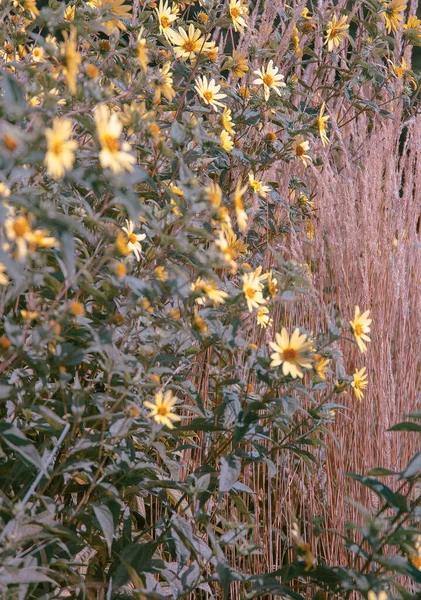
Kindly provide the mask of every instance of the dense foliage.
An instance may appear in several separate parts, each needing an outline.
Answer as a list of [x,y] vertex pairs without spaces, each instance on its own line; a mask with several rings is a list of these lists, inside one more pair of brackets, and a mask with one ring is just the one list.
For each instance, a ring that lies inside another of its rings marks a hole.
[[[362,113],[392,119],[391,98],[403,103],[407,119],[417,111],[417,79],[404,52],[421,41],[421,22],[407,11],[404,1],[354,3],[348,10],[294,3],[270,7],[238,0],[188,2],[93,0],[37,8],[36,0],[1,2],[2,90],[0,101],[0,310],[1,398],[0,449],[0,591],[5,598],[251,598],[272,595],[282,598],[347,597],[355,590],[372,600],[415,598],[421,580],[420,491],[421,454],[400,474],[382,468],[359,480],[380,498],[375,510],[364,509],[365,525],[351,525],[343,537],[350,556],[348,565],[327,565],[308,544],[301,523],[285,533],[285,546],[294,546],[294,560],[271,572],[256,573],[252,565],[261,547],[255,543],[253,506],[256,496],[247,474],[250,464],[264,464],[273,478],[284,467],[272,457],[281,452],[310,467],[322,460],[324,446],[335,441],[329,427],[336,413],[363,399],[368,382],[364,361],[373,327],[368,306],[342,316],[332,297],[331,312],[320,331],[307,332],[300,322],[290,327],[291,306],[312,299],[311,266],[284,259],[289,232],[303,230],[310,244],[316,211],[306,171],[322,172],[321,150],[330,144],[338,162],[343,149],[334,135]],[[361,363],[352,374],[337,342],[358,346]],[[420,434],[420,415],[416,412],[399,428]],[[289,189],[280,189],[275,176],[286,168],[290,174]],[[395,475],[400,481],[389,487],[375,478]],[[330,102],[340,99],[342,113],[330,113]],[[323,521],[315,520],[314,536],[323,536]]]

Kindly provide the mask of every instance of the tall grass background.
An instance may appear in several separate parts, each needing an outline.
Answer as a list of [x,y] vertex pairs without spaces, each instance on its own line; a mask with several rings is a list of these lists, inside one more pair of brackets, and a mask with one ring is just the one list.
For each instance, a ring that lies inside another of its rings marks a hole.
[[[289,303],[286,310],[275,310],[273,324],[263,335],[256,326],[256,339],[270,341],[283,325],[290,327],[300,324],[316,334],[339,314],[345,321],[352,319],[355,305],[372,312],[372,341],[368,355],[364,359],[350,340],[337,347],[346,357],[344,368],[348,375],[366,364],[370,383],[362,403],[349,393],[338,395],[336,399],[350,410],[339,410],[329,429],[333,436],[319,453],[320,466],[311,468],[287,454],[272,452],[277,474],[270,476],[266,466],[250,466],[243,481],[257,493],[252,497],[245,495],[244,499],[255,525],[255,542],[262,549],[251,558],[232,557],[254,573],[279,568],[290,556],[292,523],[299,518],[307,524],[308,540],[316,553],[331,564],[339,564],[345,560],[342,540],[333,530],[343,530],[347,521],[362,522],[359,505],[376,507],[377,497],[348,477],[347,473],[364,473],[378,465],[397,472],[404,467],[415,450],[410,440],[387,430],[404,415],[420,407],[421,310],[420,286],[421,274],[419,223],[421,212],[421,170],[420,165],[421,117],[406,111],[403,100],[391,97],[402,90],[402,80],[387,76],[387,83],[394,93],[384,88],[377,100],[394,118],[348,106],[342,95],[327,102],[332,130],[330,143],[324,148],[319,144],[317,151],[324,164],[305,168],[294,163],[272,166],[265,178],[278,184],[281,195],[286,197],[290,176],[305,176],[309,181],[315,208],[311,221],[314,228],[314,240],[302,230],[296,234],[279,234],[268,243],[263,267],[267,270],[274,264],[272,248],[285,259],[308,265],[314,295],[303,301]],[[240,50],[249,51],[252,43],[261,44],[272,34],[277,10],[285,8],[284,2],[266,2],[258,26],[254,18],[262,8],[257,4],[249,26],[254,35],[245,34],[239,44]],[[315,64],[297,68],[297,76],[314,87],[313,98],[316,107],[326,95],[326,87],[333,84],[331,71]],[[362,16],[362,2],[310,2],[288,2],[293,7],[297,19],[305,6],[324,15],[345,11]],[[283,72],[293,23],[283,32],[275,61]],[[198,367],[202,392],[206,398],[206,373],[212,360],[209,354]],[[312,532],[314,517],[325,517],[324,525],[332,531],[316,538]],[[369,84],[355,91],[370,101],[375,93]],[[396,56],[390,57],[397,65],[400,61],[402,44],[397,33]],[[408,4],[407,15],[416,13],[419,4],[413,0]],[[279,225],[289,212],[278,208]],[[403,54],[410,65],[411,58],[408,46]],[[338,55],[346,57],[346,42]],[[235,520],[236,506],[227,517]],[[321,36],[314,50],[324,44]],[[200,457],[188,455],[193,464]],[[249,228],[256,226],[251,218]]]

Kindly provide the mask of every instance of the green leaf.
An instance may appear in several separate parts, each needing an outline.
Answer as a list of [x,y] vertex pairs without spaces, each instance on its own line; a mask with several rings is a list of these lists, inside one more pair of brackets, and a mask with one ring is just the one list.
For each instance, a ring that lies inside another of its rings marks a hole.
[[221,467],[219,479],[219,492],[222,494],[230,491],[234,485],[237,481],[241,471],[241,461],[237,457],[231,456],[226,457],[221,457],[220,461],[221,463]]
[[406,497],[400,494],[394,492],[387,486],[375,479],[365,476],[361,476],[356,474],[348,473],[348,476],[358,481],[362,484],[371,489],[380,497],[386,501],[388,505],[396,509],[400,512],[407,511],[408,507],[407,504]]
[[402,422],[395,425],[388,429],[388,431],[404,431],[417,432],[421,432],[421,424],[419,424],[411,422]]
[[114,521],[113,516],[108,506],[104,505],[94,505],[93,508],[95,516],[99,524],[104,535],[109,554],[111,554],[111,551],[114,534]]
[[420,452],[414,456],[401,476],[408,479],[418,474],[421,470],[421,452]]
[[0,439],[10,448],[20,455],[23,460],[37,467],[39,470],[44,472],[43,464],[40,455],[35,447],[24,435],[18,428],[8,423],[2,422],[4,423],[0,423]]

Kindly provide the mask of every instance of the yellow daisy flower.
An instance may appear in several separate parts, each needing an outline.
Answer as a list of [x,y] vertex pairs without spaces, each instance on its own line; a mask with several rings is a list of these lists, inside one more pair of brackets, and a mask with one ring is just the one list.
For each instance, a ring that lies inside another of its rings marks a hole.
[[158,69],[158,73],[154,75],[151,81],[151,87],[155,90],[154,97],[154,104],[160,104],[161,100],[161,93],[170,103],[176,95],[176,94],[172,86],[173,82],[172,72],[170,70],[171,63],[167,62],[162,68]]
[[155,419],[153,420],[161,425],[165,425],[170,429],[174,429],[174,421],[179,421],[181,420],[180,416],[172,412],[177,401],[177,397],[172,394],[171,390],[167,390],[164,396],[162,391],[157,392],[154,398],[154,403],[148,401],[144,401],[144,405],[152,411],[146,417]]
[[231,110],[226,107],[225,107],[222,114],[221,121],[222,125],[227,132],[231,135],[235,135],[234,124],[232,120],[231,114]]
[[368,600],[388,600],[388,597],[386,592],[382,591],[379,592],[379,594],[377,594],[374,592],[370,590],[368,593]]
[[325,359],[324,357],[319,354],[315,354],[314,357],[314,362],[313,367],[316,373],[322,380],[326,380],[326,373],[329,363],[329,359]]
[[253,73],[259,76],[252,83],[258,85],[263,85],[264,97],[267,102],[268,98],[269,100],[270,92],[273,89],[280,97],[281,93],[279,88],[284,87],[287,85],[283,82],[284,76],[278,72],[278,67],[273,67],[273,60],[270,60],[266,68],[264,67],[258,70]]
[[28,237],[32,231],[29,219],[23,215],[19,215],[15,217],[13,215],[5,220],[4,225],[6,235],[9,240],[15,242],[17,249],[17,259],[19,260],[27,255],[28,245],[27,247]]
[[266,306],[260,306],[256,313],[257,323],[260,327],[265,328],[272,326],[274,320],[270,317],[269,310]]
[[126,27],[120,19],[121,18],[130,20],[132,7],[124,4],[125,0],[89,0],[88,5],[97,9],[102,9],[107,8],[109,13],[118,18],[101,21],[101,25],[105,28],[106,34],[109,36],[113,29],[119,28],[122,31],[126,31]]
[[414,545],[415,549],[415,552],[410,554],[409,559],[413,566],[419,570],[421,570],[421,535],[417,535],[415,541]]
[[245,296],[249,312],[253,312],[253,308],[258,308],[262,305],[266,304],[267,300],[263,296],[262,291],[264,286],[262,282],[268,278],[268,274],[261,275],[262,268],[261,266],[251,273],[247,273],[242,276],[243,286],[243,292]]
[[408,30],[414,30],[418,32],[419,33],[421,33],[421,20],[415,15],[410,15],[408,18],[407,23],[403,24],[403,29]]
[[396,32],[400,26],[403,21],[403,13],[406,9],[407,5],[405,0],[383,0],[382,3],[385,8],[386,9],[380,13],[385,23],[387,33]]
[[244,34],[244,29],[248,27],[247,19],[248,17],[248,6],[241,0],[230,0],[229,7],[229,14],[231,19],[233,23],[234,30],[239,33]]
[[256,178],[255,177],[252,171],[249,174],[249,185],[253,191],[253,192],[257,193],[263,197],[266,198],[269,191],[270,193],[271,189],[271,188],[263,183],[262,181]]
[[196,84],[194,88],[205,103],[205,104],[210,106],[216,111],[218,111],[218,107],[224,107],[224,104],[220,102],[221,99],[226,98],[226,94],[220,93],[221,86],[216,84],[215,80],[213,79],[208,80],[206,76],[200,77],[200,76],[195,79]]
[[61,51],[64,58],[65,66],[64,73],[69,90],[72,95],[76,95],[76,86],[78,70],[82,59],[80,54],[77,50],[76,38],[77,30],[71,26],[70,37],[66,31],[63,33],[64,41],[61,45]]
[[170,40],[171,32],[172,34],[171,27],[172,23],[177,19],[178,13],[178,9],[176,11],[169,7],[169,3],[166,1],[160,0],[159,7],[155,7],[155,11],[158,17],[160,33],[164,35],[167,40]]
[[363,389],[364,391],[368,384],[366,372],[366,367],[361,368],[360,370],[356,369],[351,385],[357,398],[360,402],[364,396]]
[[324,45],[327,44],[329,53],[333,51],[334,47],[338,48],[343,41],[348,35],[347,30],[349,29],[349,25],[347,22],[347,16],[343,16],[338,20],[336,16],[337,15],[333,15],[332,20],[328,23],[326,32]]
[[138,261],[140,261],[142,249],[140,242],[146,238],[146,234],[138,234],[134,233],[134,229],[135,225],[132,220],[126,220],[126,226],[122,227],[122,231],[126,234],[127,238],[126,242],[128,251],[133,253]]
[[370,325],[372,321],[369,317],[370,310],[366,310],[365,312],[361,314],[359,306],[355,307],[354,321],[349,321],[358,346],[362,353],[366,353],[367,348],[364,341],[372,341],[367,335],[370,331]]
[[191,60],[199,53],[204,53],[212,49],[213,45],[205,41],[206,39],[200,30],[195,28],[193,24],[190,24],[187,32],[181,27],[178,28],[178,32],[171,30],[170,37],[170,41],[174,47],[175,56],[182,59]]
[[206,305],[206,297],[213,302],[215,306],[221,303],[225,303],[225,298],[229,297],[227,293],[219,289],[214,281],[209,280],[205,280],[200,277],[195,281],[197,282],[191,284],[191,291],[197,291],[203,293],[203,296],[196,299],[196,303],[202,305]]
[[323,103],[320,110],[317,120],[317,125],[319,133],[323,146],[325,146],[329,141],[327,134],[328,127],[326,122],[329,120],[329,116],[324,116],[325,108],[325,103]]
[[269,366],[274,367],[282,365],[282,371],[285,376],[290,375],[294,378],[304,377],[303,368],[311,369],[312,365],[308,355],[312,346],[312,341],[307,338],[306,334],[300,334],[300,330],[296,328],[290,337],[288,331],[283,327],[280,334],[276,332],[276,342],[269,342],[270,347],[275,351],[270,357],[272,360]]
[[133,171],[133,166],[136,162],[136,158],[128,152],[132,149],[128,143],[119,139],[122,132],[123,126],[116,113],[110,114],[110,110],[106,105],[102,104],[96,108],[94,113],[99,140],[102,148],[99,156],[101,164],[103,168],[110,168],[114,173],[118,173],[124,170]]
[[233,141],[231,137],[227,131],[223,130],[220,135],[220,140],[222,148],[227,152],[231,152],[234,147],[234,145]]
[[65,176],[65,172],[72,169],[75,159],[74,151],[76,150],[78,145],[76,141],[70,139],[72,128],[72,123],[70,119],[58,118],[53,121],[52,128],[46,130],[45,134],[47,142],[47,152],[45,156],[44,163],[46,165],[48,174],[54,179],[59,179]]
[[303,162],[304,167],[308,166],[312,159],[307,153],[309,149],[309,142],[303,139],[302,136],[298,136],[292,146],[292,152],[295,157]]
[[236,188],[234,194],[234,205],[236,213],[238,227],[243,234],[247,228],[247,223],[248,217],[246,211],[244,210],[244,206],[242,198],[248,186],[246,185],[242,187],[240,178],[237,182]]

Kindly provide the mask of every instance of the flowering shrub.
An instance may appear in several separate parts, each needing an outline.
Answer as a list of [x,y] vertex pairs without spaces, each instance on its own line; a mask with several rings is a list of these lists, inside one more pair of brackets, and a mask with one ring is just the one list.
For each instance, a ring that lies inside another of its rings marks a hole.
[[[417,78],[409,66],[410,45],[421,44],[421,23],[401,0],[356,2],[351,10],[329,3],[320,11],[311,3],[247,4],[243,0],[190,2],[101,0],[38,7],[35,0],[2,1],[0,158],[1,421],[1,589],[5,597],[144,598],[250,598],[271,595],[301,599],[308,594],[361,592],[370,599],[411,598],[414,581],[420,583],[419,498],[416,494],[419,455],[408,465],[398,492],[371,477],[358,479],[384,501],[359,528],[360,538],[345,537],[351,556],[348,567],[327,566],[311,547],[297,522],[285,535],[285,548],[294,545],[296,555],[265,570],[255,566],[262,549],[254,535],[261,525],[249,508],[261,502],[248,475],[251,466],[263,465],[271,477],[282,475],[283,456],[311,468],[323,461],[323,450],[334,437],[328,427],[346,403],[362,401],[370,383],[364,363],[373,325],[368,307],[342,316],[334,305],[316,332],[295,321],[294,307],[307,301],[318,311],[310,266],[285,258],[289,236],[303,231],[310,244],[315,230],[314,182],[328,157],[340,166],[344,149],[338,134],[360,115],[393,119],[392,102],[401,102],[407,119],[416,113]],[[359,351],[354,375],[347,374],[347,352]],[[419,432],[418,412],[400,428]],[[288,173],[288,186],[279,186],[279,173]],[[391,470],[379,470],[377,476],[393,476]]]

